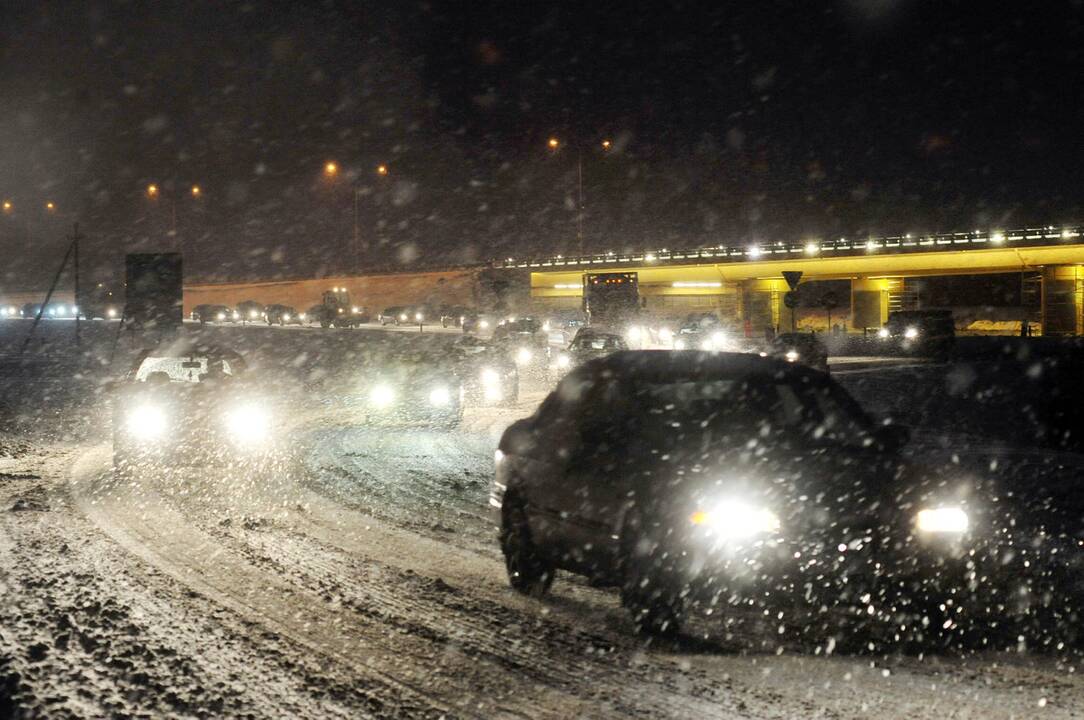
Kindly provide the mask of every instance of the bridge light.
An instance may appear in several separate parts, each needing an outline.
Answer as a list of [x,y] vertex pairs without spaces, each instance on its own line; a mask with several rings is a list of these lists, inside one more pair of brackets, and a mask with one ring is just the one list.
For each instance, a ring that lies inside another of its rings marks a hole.
[[644,260],[647,262],[652,262],[656,261],[657,257],[654,253],[648,253],[644,256]]
[[1005,236],[1003,232],[998,231],[993,233],[990,238],[991,242],[995,244],[1002,244],[1005,240]]
[[1061,238],[1064,240],[1068,240],[1072,238],[1074,234],[1070,229],[1064,229],[1061,234]]
[[820,250],[820,248],[816,242],[810,242],[805,245],[805,253],[808,255],[813,255],[817,254]]
[[874,251],[876,248],[876,244],[871,239],[865,243],[865,249],[870,252]]
[[746,253],[749,257],[756,258],[760,257],[762,252],[760,247],[754,246],[748,247]]

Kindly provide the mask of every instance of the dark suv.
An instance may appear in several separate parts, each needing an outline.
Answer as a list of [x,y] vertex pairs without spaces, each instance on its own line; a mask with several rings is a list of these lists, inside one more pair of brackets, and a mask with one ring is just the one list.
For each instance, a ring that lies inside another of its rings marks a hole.
[[[520,592],[542,594],[560,568],[621,588],[622,601],[644,632],[674,632],[690,607],[709,608],[718,618],[741,606],[788,619],[839,613],[892,634],[902,625],[919,633],[981,620],[983,611],[1005,617],[989,599],[1004,591],[1023,602],[1022,621],[1046,618],[1066,632],[1077,626],[1056,619],[1076,617],[1084,590],[1079,552],[1073,550],[1084,502],[1067,488],[1055,498],[1024,487],[1006,489],[988,477],[919,469],[904,462],[898,454],[908,435],[901,427],[877,424],[826,374],[784,361],[747,354],[697,352],[627,351],[589,362],[564,378],[533,415],[510,426],[500,440],[490,505],[496,512],[510,584]],[[1052,550],[1008,567],[1004,554],[1038,541]]]

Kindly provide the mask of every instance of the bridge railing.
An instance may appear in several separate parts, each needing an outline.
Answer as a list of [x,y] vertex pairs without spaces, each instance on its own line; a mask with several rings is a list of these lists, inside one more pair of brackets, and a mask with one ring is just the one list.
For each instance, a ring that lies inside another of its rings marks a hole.
[[1084,226],[1063,227],[1047,226],[1007,231],[994,230],[953,233],[855,238],[840,238],[835,240],[813,239],[798,243],[756,243],[740,246],[723,245],[682,250],[665,249],[630,253],[606,253],[577,256],[556,256],[540,258],[508,258],[494,262],[492,266],[503,268],[574,268],[595,265],[619,265],[623,263],[672,263],[712,261],[719,262],[758,262],[783,259],[854,256],[880,252],[901,253],[976,249],[1007,246],[1018,247],[1049,245],[1053,242],[1081,244],[1084,237]]

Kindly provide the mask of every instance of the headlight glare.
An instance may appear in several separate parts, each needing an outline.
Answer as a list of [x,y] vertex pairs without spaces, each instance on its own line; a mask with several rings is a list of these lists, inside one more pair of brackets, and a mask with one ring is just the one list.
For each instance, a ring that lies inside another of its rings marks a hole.
[[516,357],[516,361],[521,364],[525,364],[531,362],[533,358],[533,353],[529,348],[521,347],[517,352]]
[[432,389],[429,394],[429,400],[431,404],[438,407],[442,407],[448,405],[451,399],[451,395],[447,387],[439,386]]
[[242,405],[229,412],[226,417],[227,426],[232,436],[237,440],[247,444],[260,442],[266,439],[270,425],[270,418],[265,409],[255,405]]
[[370,393],[370,400],[373,405],[378,408],[386,408],[395,402],[395,391],[390,385],[382,383],[373,387]]
[[128,430],[131,435],[144,440],[154,439],[163,435],[166,429],[167,423],[166,415],[163,410],[152,405],[142,405],[136,407],[128,414],[126,424]]
[[961,534],[967,531],[969,527],[969,516],[964,510],[958,507],[923,508],[916,514],[916,527],[920,532],[930,534]]
[[700,509],[689,515],[691,524],[708,529],[714,536],[724,540],[744,540],[760,535],[779,532],[780,524],[778,517],[769,509],[738,500],[723,500],[710,509]]

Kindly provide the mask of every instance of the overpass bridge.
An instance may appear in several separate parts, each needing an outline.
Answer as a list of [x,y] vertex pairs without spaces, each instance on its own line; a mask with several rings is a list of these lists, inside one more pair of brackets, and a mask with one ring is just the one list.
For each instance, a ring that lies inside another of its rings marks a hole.
[[785,271],[801,271],[802,281],[849,280],[849,324],[855,329],[881,327],[891,309],[907,309],[915,304],[912,278],[937,276],[1027,273],[1039,282],[1042,331],[1048,335],[1084,335],[1084,227],[1047,227],[1007,231],[983,231],[930,235],[765,243],[742,246],[719,246],[686,250],[661,250],[624,254],[610,253],[572,257],[508,258],[495,264],[499,267],[530,272],[530,295],[537,304],[578,307],[582,296],[582,278],[587,272],[622,271],[638,273],[640,291],[649,311],[712,309],[732,314],[751,328],[790,326],[793,310],[784,307],[783,298],[788,288],[781,274]]

